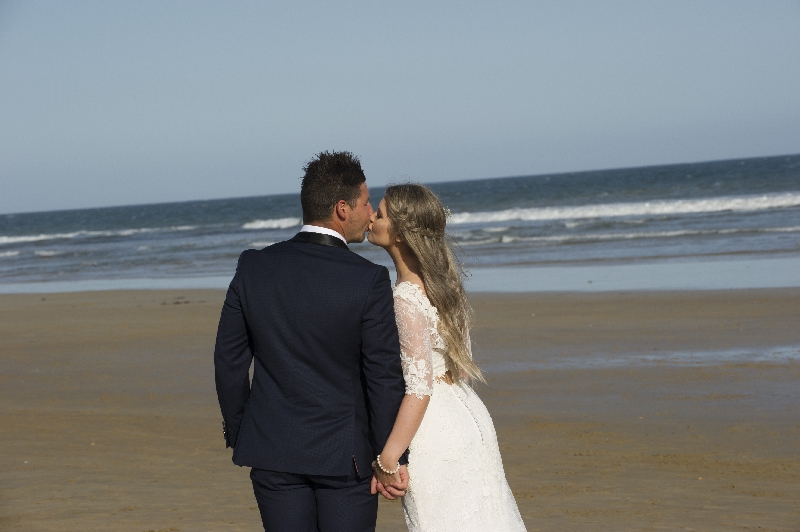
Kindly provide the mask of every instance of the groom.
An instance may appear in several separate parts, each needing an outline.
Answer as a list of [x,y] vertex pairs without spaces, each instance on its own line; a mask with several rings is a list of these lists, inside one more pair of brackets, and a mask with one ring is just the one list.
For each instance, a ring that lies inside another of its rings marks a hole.
[[[251,467],[251,479],[265,530],[294,532],[375,531],[378,502],[370,490],[371,464],[388,439],[405,391],[388,270],[348,250],[347,243],[362,242],[373,212],[359,159],[348,152],[323,152],[307,164],[300,191],[304,225],[293,239],[241,254],[236,273],[228,290],[220,318],[214,355],[216,386],[227,447],[233,447],[233,463]],[[248,373],[254,359],[252,385]]]

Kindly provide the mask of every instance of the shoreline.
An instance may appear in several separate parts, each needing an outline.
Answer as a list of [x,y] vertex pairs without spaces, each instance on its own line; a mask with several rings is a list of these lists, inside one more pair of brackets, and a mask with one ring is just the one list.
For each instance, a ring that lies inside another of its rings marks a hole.
[[[589,360],[632,353],[767,350],[782,346],[800,346],[800,288],[703,291],[470,294],[477,318],[472,332],[478,365],[506,364],[512,371],[487,371],[487,384],[475,387],[494,419],[506,474],[529,530],[617,530],[674,529],[794,531],[800,516],[800,362],[716,360],[703,364],[665,361],[591,366]],[[0,446],[0,529],[67,532],[74,530],[173,530],[244,531],[260,525],[246,468],[233,467],[223,441],[213,375],[213,341],[225,290],[159,290],[0,295]],[[405,531],[399,503],[380,502],[378,531]],[[574,362],[566,367],[555,364],[567,357]],[[526,360],[537,363],[532,367],[513,366]]]
[[[554,265],[473,267],[469,269],[465,287],[469,293],[603,292],[637,292],[727,290],[800,287],[800,255],[773,257],[759,256],[709,259],[641,261],[609,264],[601,262],[591,263],[574,263]],[[12,283],[0,283],[0,294],[28,293],[35,294],[119,290],[167,290],[226,289],[233,275],[165,278],[147,278],[47,281]]]

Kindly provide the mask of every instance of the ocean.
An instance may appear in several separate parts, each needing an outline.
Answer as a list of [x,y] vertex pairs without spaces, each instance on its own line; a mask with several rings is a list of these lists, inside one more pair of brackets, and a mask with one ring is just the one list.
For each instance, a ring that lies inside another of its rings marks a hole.
[[[618,273],[609,288],[661,289],[666,271],[683,271],[675,278],[707,275],[708,281],[692,288],[738,287],[733,279],[714,287],[714,264],[744,271],[757,264],[768,264],[766,286],[800,286],[800,154],[786,156],[427,184],[453,213],[447,228],[468,270],[479,280],[493,278],[483,289],[514,289],[514,283],[533,286],[548,273],[554,279],[565,272],[585,272],[571,284],[588,289],[594,272]],[[261,248],[291,237],[301,226],[299,193],[253,197],[61,211],[0,215],[0,292],[72,289],[224,286],[234,273],[238,255],[246,248]],[[375,262],[392,266],[384,251],[365,243],[351,245],[352,250]],[[370,187],[374,207],[383,195],[383,187]],[[541,289],[571,289],[555,279]],[[642,280],[623,271],[644,271]],[[691,273],[697,265],[712,265],[698,273]],[[762,286],[745,281],[743,286]]]

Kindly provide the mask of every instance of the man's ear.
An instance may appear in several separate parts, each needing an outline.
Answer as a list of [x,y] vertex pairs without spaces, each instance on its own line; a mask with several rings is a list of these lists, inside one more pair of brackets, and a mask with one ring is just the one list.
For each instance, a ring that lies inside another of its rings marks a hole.
[[334,215],[341,221],[345,221],[347,218],[347,202],[344,200],[339,200],[336,205]]

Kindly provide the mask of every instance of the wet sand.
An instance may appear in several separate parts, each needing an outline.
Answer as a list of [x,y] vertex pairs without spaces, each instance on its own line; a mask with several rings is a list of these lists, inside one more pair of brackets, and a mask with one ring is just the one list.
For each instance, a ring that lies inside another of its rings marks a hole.
[[[529,530],[800,530],[800,364],[782,359],[758,361],[748,355],[784,348],[797,359],[800,340],[800,289],[702,292],[560,294],[479,294],[472,297],[478,319],[474,332],[476,358],[487,370],[488,384],[476,387],[494,418],[509,481]],[[212,349],[222,290],[97,292],[0,296],[0,530],[74,531],[93,530],[146,531],[259,530],[259,521],[246,470],[233,466],[223,443],[213,381]],[[378,530],[405,530],[399,503],[382,502]],[[718,355],[703,362],[674,355],[702,351]]]

